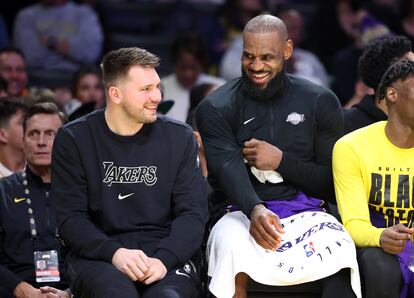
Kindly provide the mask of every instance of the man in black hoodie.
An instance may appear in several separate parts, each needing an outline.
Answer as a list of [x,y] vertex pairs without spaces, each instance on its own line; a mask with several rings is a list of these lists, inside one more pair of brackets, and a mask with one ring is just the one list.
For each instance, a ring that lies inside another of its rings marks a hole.
[[70,283],[76,297],[193,297],[197,295],[195,267],[191,259],[198,251],[202,241],[207,210],[206,185],[199,168],[197,143],[189,126],[162,116],[157,116],[157,106],[161,101],[160,80],[155,69],[159,62],[159,58],[143,49],[135,48],[124,48],[106,53],[102,61],[103,79],[107,100],[107,106],[64,126],[57,134],[53,151],[52,176],[52,186],[61,236],[70,252],[66,258]]
[[[390,65],[400,60],[405,59],[414,60],[414,55],[411,48],[411,41],[404,36],[389,36],[384,38],[374,41],[367,46],[359,60],[358,66],[361,79],[367,86],[373,89],[375,93],[383,75]],[[387,120],[387,109],[384,101],[376,100],[374,94],[366,94],[361,101],[350,109],[345,109],[344,114],[345,134],[379,121]]]

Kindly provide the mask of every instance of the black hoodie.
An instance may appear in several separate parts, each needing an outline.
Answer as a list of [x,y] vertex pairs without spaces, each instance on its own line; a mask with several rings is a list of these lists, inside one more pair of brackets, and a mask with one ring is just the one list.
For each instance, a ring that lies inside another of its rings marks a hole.
[[374,104],[374,95],[365,95],[362,100],[351,108],[344,110],[344,122],[345,128],[344,130],[345,134],[349,133],[355,130],[369,125],[379,121],[387,120],[387,115],[380,109]]

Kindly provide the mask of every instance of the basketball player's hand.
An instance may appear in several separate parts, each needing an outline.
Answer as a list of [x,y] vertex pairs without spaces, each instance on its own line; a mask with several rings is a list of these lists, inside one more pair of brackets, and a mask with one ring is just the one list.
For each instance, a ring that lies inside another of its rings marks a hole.
[[282,159],[283,153],[279,148],[264,141],[260,141],[254,138],[244,143],[244,146],[242,150],[242,153],[248,164],[260,170],[276,170],[279,166]]
[[146,285],[148,285],[159,280],[160,280],[166,276],[167,270],[164,264],[158,259],[149,257],[148,260],[149,267],[147,271],[144,276],[140,279],[138,280],[140,281]]
[[397,254],[403,251],[405,247],[406,241],[410,239],[410,235],[414,233],[414,228],[409,228],[401,224],[398,224],[391,227],[385,229],[382,233],[380,237],[380,242],[381,246],[386,253],[393,254]]
[[139,250],[120,248],[114,253],[112,260],[112,264],[120,271],[127,275],[131,280],[135,281],[139,280],[144,277],[150,265],[148,257],[143,251]]
[[276,250],[280,246],[282,238],[280,234],[284,233],[279,217],[274,213],[261,204],[257,204],[253,209],[250,215],[250,228],[249,232],[256,242],[265,249],[272,250]]

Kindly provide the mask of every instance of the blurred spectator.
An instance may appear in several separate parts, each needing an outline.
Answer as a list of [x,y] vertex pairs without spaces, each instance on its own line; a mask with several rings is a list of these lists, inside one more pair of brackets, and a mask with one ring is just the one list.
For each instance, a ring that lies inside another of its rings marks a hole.
[[352,41],[352,43],[345,47],[337,51],[334,55],[332,65],[332,74],[334,78],[333,89],[343,106],[347,103],[353,95],[354,87],[358,78],[357,63],[363,48],[358,28],[357,17],[357,13],[361,8],[359,1],[345,0],[337,0],[336,11],[339,24],[342,29]]
[[359,78],[356,83],[354,87],[354,93],[350,100],[342,107],[345,109],[349,109],[356,105],[360,103],[367,94],[371,94],[371,96],[374,92],[372,88],[370,88]]
[[400,0],[400,8],[399,8],[401,23],[403,29],[403,33],[408,37],[409,37],[412,42],[414,41],[414,1],[412,0]]
[[[190,114],[193,113],[198,105],[204,98],[218,87],[217,85],[210,83],[203,83],[191,89],[190,96],[190,106],[188,111],[189,117],[190,119]],[[189,120],[185,121],[192,126],[194,126],[192,124],[187,121]]]
[[218,66],[224,53],[233,41],[234,38],[241,36],[242,31],[247,21],[264,11],[265,9],[264,1],[260,0],[226,0],[225,2],[217,12],[215,18],[210,19],[210,22],[198,24],[197,30],[200,34],[200,35],[205,37],[209,57],[213,65]]
[[371,15],[376,19],[382,22],[389,29],[396,34],[402,34],[403,30],[400,17],[398,13],[399,4],[401,0],[371,0],[369,1],[364,1],[364,7],[369,13]]
[[358,60],[361,55],[364,48],[369,42],[392,34],[389,28],[375,18],[365,10],[360,7],[355,11],[350,7],[348,1],[342,2],[344,14],[349,15],[345,17],[350,19],[351,24],[344,22],[344,28],[348,28],[349,34],[353,36],[354,40],[353,44],[339,51],[334,58],[333,74],[334,78],[334,90],[344,107],[353,95],[354,87],[358,79]]
[[98,68],[91,66],[80,69],[74,76],[72,93],[75,99],[77,99],[81,104],[90,103],[94,103],[96,108],[103,107],[105,99],[104,90],[102,83],[102,76],[101,72]]
[[0,49],[0,76],[7,81],[8,91],[9,95],[18,97],[23,96],[27,94],[27,90],[28,78],[26,67],[25,59],[23,53],[19,49],[11,47],[8,47]]
[[[287,9],[279,13],[280,18],[286,25],[289,37],[295,45],[292,57],[287,62],[287,71],[298,76],[309,80],[315,83],[323,86],[329,88],[329,78],[323,65],[315,54],[300,47],[303,40],[304,30],[304,22],[303,17],[300,12],[294,9]],[[289,65],[291,69],[289,70]]]
[[360,103],[356,104],[353,108],[344,111],[345,134],[357,129],[371,124],[378,121],[387,120],[387,109],[385,101],[376,99],[374,95],[377,91],[377,89],[382,77],[388,68],[394,63],[400,60],[405,59],[414,60],[414,55],[412,51],[412,45],[409,39],[404,36],[390,36],[372,42],[367,46],[359,60],[358,66],[360,75],[362,80],[368,87],[372,88],[372,92],[365,94]]
[[88,5],[79,5],[67,0],[42,0],[37,3],[21,10],[16,17],[14,28],[14,41],[15,45],[21,48],[26,57],[28,67],[51,70],[56,69],[72,72],[77,70],[83,64],[94,64],[100,56],[103,43],[103,35],[100,23],[96,14]]
[[21,99],[10,97],[0,99],[0,178],[11,175],[14,172],[22,170],[25,165],[25,159],[23,151],[23,119],[26,112],[27,108]]
[[206,64],[206,55],[205,46],[202,40],[198,35],[192,34],[182,34],[177,37],[172,46],[171,55],[175,68],[175,72],[163,78],[161,82],[163,94],[163,98],[173,100],[174,104],[170,111],[165,115],[184,122],[187,118],[188,112],[190,105],[190,90],[195,86],[205,83],[209,83],[217,85],[221,85],[225,83],[223,79],[203,73],[203,70]]
[[59,106],[59,104],[56,100],[55,93],[51,90],[47,88],[43,88],[33,87],[29,89],[28,94],[25,98],[26,101],[29,107],[37,103],[46,102],[52,102],[56,104],[59,108],[61,111],[61,106]]
[[[318,56],[329,72],[332,72],[332,63],[335,52],[352,44],[354,40],[353,34],[349,34],[345,31],[352,29],[353,18],[349,7],[341,3],[347,2],[349,1],[339,0],[328,1],[324,0],[319,0],[316,5],[315,10],[315,14],[312,19],[309,26],[310,48]],[[359,1],[357,0],[352,0],[350,5],[356,9]],[[342,7],[346,8],[345,12],[341,11]],[[348,26],[343,26],[345,22]],[[347,30],[343,27],[349,28]]]
[[69,116],[69,120],[73,120],[79,117],[89,113],[98,108],[104,106],[105,97],[102,82],[102,75],[100,70],[93,66],[85,66],[75,73],[73,80],[72,91],[73,99],[72,99],[64,104],[64,112]]

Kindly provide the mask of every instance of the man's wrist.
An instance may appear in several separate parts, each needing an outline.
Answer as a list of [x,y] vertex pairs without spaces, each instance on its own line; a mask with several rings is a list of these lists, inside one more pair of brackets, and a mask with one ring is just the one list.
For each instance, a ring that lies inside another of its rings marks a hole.
[[252,209],[250,213],[250,217],[252,216],[253,212],[254,212],[260,209],[266,209],[266,206],[264,204],[260,203],[258,204],[256,204]]

